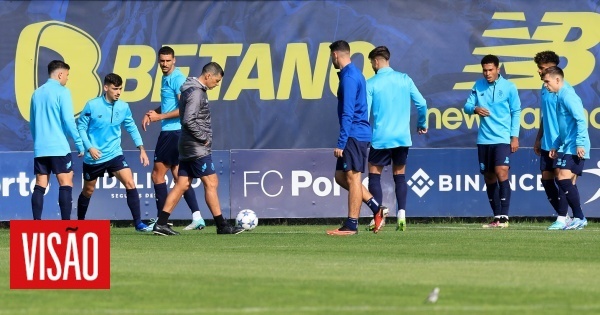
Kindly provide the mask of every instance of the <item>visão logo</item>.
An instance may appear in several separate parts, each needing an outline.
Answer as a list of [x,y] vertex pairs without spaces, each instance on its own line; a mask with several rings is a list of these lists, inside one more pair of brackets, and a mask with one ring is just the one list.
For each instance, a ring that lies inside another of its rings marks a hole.
[[423,197],[428,190],[434,185],[434,181],[430,178],[428,174],[420,168],[417,172],[413,174],[407,182],[408,185],[419,197]]

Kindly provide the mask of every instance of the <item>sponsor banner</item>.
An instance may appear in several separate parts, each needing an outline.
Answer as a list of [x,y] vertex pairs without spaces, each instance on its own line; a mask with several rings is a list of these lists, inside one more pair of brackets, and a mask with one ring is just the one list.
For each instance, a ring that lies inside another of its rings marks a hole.
[[[12,152],[0,154],[0,221],[19,219],[32,219],[31,204],[31,195],[36,182],[33,173],[33,152]],[[132,220],[132,216],[127,204],[125,187],[114,177],[109,177],[106,173],[104,178],[99,178],[87,212],[86,219]],[[142,219],[145,220],[156,217],[157,211],[151,174],[152,170],[152,163],[144,168],[139,161],[139,151],[125,151],[124,156],[133,173],[134,181],[139,194]],[[225,217],[229,217],[229,151],[213,151],[212,157],[219,180],[219,186],[218,191],[220,203]],[[60,219],[60,210],[58,206],[58,183],[54,174],[52,174],[44,199],[43,219]],[[77,153],[72,153],[74,177],[72,220],[77,218],[77,200],[83,186],[82,171],[83,159],[77,157]],[[203,218],[213,218],[204,201],[204,190],[200,179],[195,179],[192,183]],[[172,219],[191,219],[191,211],[183,197],[171,215]],[[168,172],[166,182],[170,190],[174,185],[170,171]],[[151,160],[155,151],[150,150],[146,152]]]
[[110,221],[104,220],[71,221],[51,220],[41,221],[27,220],[11,220],[10,225],[10,289],[110,289]]

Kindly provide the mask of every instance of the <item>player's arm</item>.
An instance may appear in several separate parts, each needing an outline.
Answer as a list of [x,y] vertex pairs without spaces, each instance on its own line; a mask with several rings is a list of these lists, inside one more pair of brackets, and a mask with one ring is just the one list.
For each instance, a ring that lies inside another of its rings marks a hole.
[[201,105],[205,101],[200,90],[201,89],[197,89],[190,93],[185,101],[186,102],[185,111],[182,117],[181,123],[182,127],[186,129],[197,141],[203,145],[207,146],[210,143],[208,143],[210,135],[205,132],[202,128],[200,115]]
[[371,81],[372,80],[367,80],[366,90],[366,94],[368,109],[368,119],[371,120],[372,114],[372,109],[373,95],[374,91],[373,84]]
[[80,115],[77,121],[77,128],[83,144],[85,151],[90,153],[90,156],[95,160],[99,159],[102,153],[98,149],[94,148],[89,138],[88,133],[88,129],[91,118],[92,117],[91,112],[91,107],[89,101],[85,106]]
[[349,77],[345,77],[339,84],[343,84],[342,90],[343,100],[344,100],[343,104],[341,117],[340,124],[340,132],[337,144],[337,148],[343,150],[346,145],[352,125],[352,121],[354,113],[355,103],[356,96],[358,91],[358,82],[354,79]]
[[513,85],[509,93],[509,106],[511,117],[511,129],[510,133],[511,139],[511,152],[515,152],[518,150],[519,146],[520,119],[521,109],[521,104],[517,88]]
[[428,128],[427,113],[427,104],[425,99],[420,92],[416,86],[411,78],[409,78],[410,92],[410,96],[417,109],[418,115],[417,130],[419,134],[427,133]]
[[543,119],[541,119],[543,117],[540,117],[540,121],[539,129],[537,133],[533,148],[536,155],[540,155],[541,153],[541,139],[543,135]]
[[141,136],[133,118],[132,113],[127,103],[126,105],[125,118],[123,121],[123,124],[126,130],[130,135],[133,141],[136,146],[140,151],[140,160],[144,167],[149,164],[149,160],[143,145],[143,142]]
[[73,139],[78,151],[78,156],[83,156],[85,149],[80,135],[75,122],[73,109],[72,98],[69,90],[65,89],[64,93],[60,95],[60,99],[59,102],[61,118],[66,133]]
[[575,120],[576,124],[576,129],[577,131],[575,140],[577,148],[577,155],[582,159],[585,155],[585,148],[587,140],[588,135],[587,128],[587,124],[585,116],[583,109],[583,105],[581,100],[574,92],[566,95],[564,102],[568,111],[569,111]]
[[35,131],[35,110],[34,108],[33,94],[32,97],[30,101],[30,114],[29,125],[33,140],[34,139],[35,139],[36,132]]

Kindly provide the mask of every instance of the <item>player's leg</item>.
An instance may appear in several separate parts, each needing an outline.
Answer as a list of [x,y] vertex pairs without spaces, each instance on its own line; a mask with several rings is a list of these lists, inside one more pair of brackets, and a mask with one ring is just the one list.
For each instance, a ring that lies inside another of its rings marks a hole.
[[62,157],[52,157],[52,163],[53,173],[55,173],[59,184],[59,191],[58,202],[61,213],[61,220],[70,220],[72,205],[72,201],[73,174],[71,154],[69,153]]
[[581,206],[580,197],[577,186],[573,183],[574,179],[574,175],[581,176],[583,169],[585,160],[581,159],[575,155],[564,154],[561,159],[557,164],[560,169],[558,176],[558,180],[559,188],[565,193],[567,201],[573,212],[573,218],[565,228],[566,229],[583,229],[587,224],[587,220],[585,217]]
[[47,185],[48,185],[49,177],[51,170],[50,166],[48,162],[50,157],[38,157],[34,159],[34,173],[36,177],[36,181],[32,195],[31,200],[33,220],[41,220],[43,210],[44,196]]
[[179,169],[177,180],[166,198],[164,207],[159,214],[153,229],[154,234],[166,236],[181,234],[171,229],[171,228],[167,223],[170,215],[180,200],[185,191],[186,191],[190,188],[193,177],[188,176],[187,168],[184,167]]
[[397,204],[397,219],[398,217],[397,225],[398,223],[397,230],[405,230],[406,226],[406,221],[405,214],[407,199],[408,186],[405,177],[405,172],[407,159],[409,148],[407,147],[399,147],[393,149],[392,152],[393,177],[395,185],[395,192]]
[[149,232],[152,230],[146,224],[142,222],[141,217],[140,203],[139,194],[135,185],[132,172],[125,160],[124,156],[120,155],[107,162],[107,171],[113,176],[114,176],[125,186],[126,190],[127,203],[133,218],[135,229],[140,232]]
[[493,228],[497,227],[500,220],[500,202],[499,189],[496,175],[494,171],[494,158],[492,149],[490,145],[478,145],[478,157],[480,169],[480,173],[483,175],[486,186],[486,191],[490,206],[492,208],[494,219],[488,224],[483,225],[484,228]]
[[[196,229],[201,230],[206,226],[205,222],[201,215],[198,203],[194,189],[187,189],[183,195],[183,197],[186,202],[192,213],[192,222],[183,229],[186,230],[192,230]],[[171,171],[173,175],[174,181],[177,182],[177,177],[179,166],[178,164],[171,166]]]
[[155,161],[153,167],[152,171],[151,176],[153,183],[155,193],[155,197],[157,209],[157,216],[164,207],[165,202],[168,193],[168,189],[165,177],[169,168],[169,167],[162,162]]
[[96,178],[89,180],[84,179],[84,184],[81,192],[78,198],[77,207],[77,214],[78,220],[84,220],[87,213],[91,197],[93,194],[97,180],[97,176]]

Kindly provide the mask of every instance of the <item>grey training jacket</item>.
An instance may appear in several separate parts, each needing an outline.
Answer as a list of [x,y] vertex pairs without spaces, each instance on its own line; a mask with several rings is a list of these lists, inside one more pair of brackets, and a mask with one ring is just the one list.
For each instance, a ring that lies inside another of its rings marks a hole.
[[179,160],[184,161],[192,161],[211,154],[212,137],[211,118],[206,90],[208,88],[200,83],[196,77],[188,77],[181,87],[181,92],[179,103],[179,111],[182,128],[181,136],[178,144],[179,150]]

